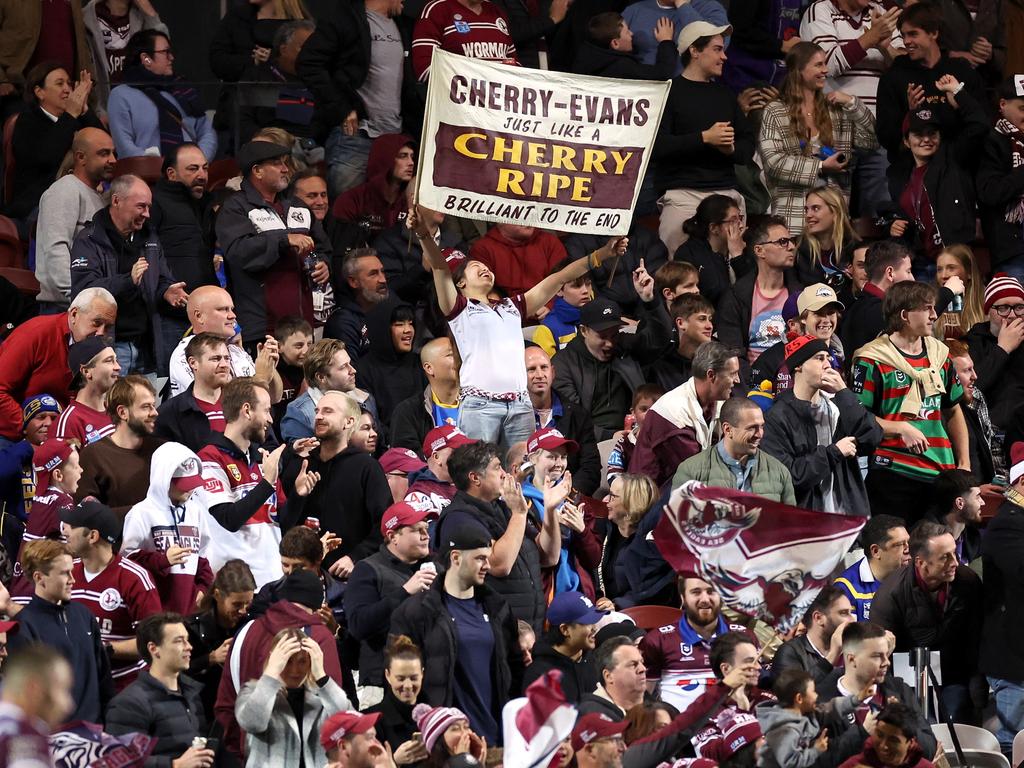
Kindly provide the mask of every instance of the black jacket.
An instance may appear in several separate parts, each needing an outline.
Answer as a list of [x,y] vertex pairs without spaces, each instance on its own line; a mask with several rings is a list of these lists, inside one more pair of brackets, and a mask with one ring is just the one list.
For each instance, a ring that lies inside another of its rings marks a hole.
[[976,181],[980,218],[985,239],[990,249],[992,266],[997,267],[1001,263],[1024,255],[1024,224],[1006,222],[1007,209],[1012,206],[1024,195],[1024,165],[1013,168],[1011,155],[1012,145],[1009,137],[991,130],[981,143]]
[[210,443],[213,432],[207,416],[198,406],[193,392],[194,382],[183,392],[163,402],[159,407],[155,431],[157,436],[167,440],[182,443],[195,453]]
[[729,266],[731,265],[737,281],[742,277],[756,269],[753,258],[747,250],[727,262],[725,258],[713,250],[707,240],[699,237],[691,237],[675,251],[673,260],[688,262],[697,268],[699,273],[699,292],[716,307],[722,297],[730,290],[733,284],[729,277]]
[[[546,604],[539,548],[536,541],[541,525],[533,510],[533,505],[528,504],[528,519],[520,550],[509,574],[500,578],[488,573],[486,583],[506,600],[515,619],[525,621],[539,634],[543,626]],[[494,540],[500,539],[506,531],[511,514],[502,500],[488,503],[471,496],[462,491],[457,491],[450,504],[445,509],[434,531],[434,543],[444,542],[444,532],[449,525],[468,524],[483,525]],[[442,546],[434,546],[433,550],[444,550]]]
[[918,586],[915,576],[915,566],[911,564],[901,568],[881,583],[872,602],[871,620],[893,632],[896,638],[896,652],[907,651],[917,647],[924,647],[940,651],[943,684],[966,684],[977,671],[980,632],[983,618],[983,597],[981,581],[975,572],[965,566],[958,566],[954,580],[950,586],[944,609],[940,613],[934,599]]
[[1013,415],[1024,401],[1024,344],[1008,355],[997,343],[997,338],[991,333],[989,320],[984,320],[968,330],[963,339],[968,345],[978,378],[975,386],[984,393],[993,424],[1007,429],[1013,421]]
[[578,709],[579,715],[591,713],[596,713],[603,714],[612,720],[618,722],[624,720],[625,717],[621,709],[611,701],[594,693],[587,693],[581,697]]
[[215,607],[209,610],[186,617],[185,624],[192,650],[188,673],[189,677],[201,686],[200,697],[207,722],[214,722],[214,708],[218,689],[224,666],[210,662],[210,654],[218,649],[224,641],[233,636],[233,630],[224,629],[217,621]]
[[792,476],[797,505],[803,508],[821,510],[823,506],[822,483],[831,476],[836,507],[846,514],[867,517],[870,513],[866,489],[856,457],[846,459],[835,446],[835,442],[849,435],[857,439],[857,456],[870,456],[881,442],[883,433],[874,416],[863,407],[852,390],[845,388],[834,395],[833,402],[838,412],[831,445],[819,446],[817,433],[809,402],[797,399],[792,389],[778,394],[766,416],[762,448],[787,466]]
[[577,405],[561,401],[562,414],[554,418],[554,426],[566,437],[578,442],[579,450],[567,456],[567,468],[572,473],[573,486],[584,495],[593,496],[597,491],[601,483],[602,465],[595,435],[594,426],[587,410]]
[[179,675],[179,691],[172,691],[152,676],[147,668],[140,672],[136,681],[129,685],[111,701],[107,714],[106,730],[114,736],[138,732],[155,738],[155,748],[145,763],[147,768],[168,768],[190,747],[194,737],[205,735],[205,719],[200,696],[200,684],[185,675]]
[[108,653],[103,645],[98,623],[88,608],[80,603],[55,604],[34,595],[18,615],[19,631],[11,636],[9,642],[11,652],[33,643],[45,643],[62,655],[70,665],[73,681],[71,691],[74,708],[64,721],[82,720],[102,724],[107,705],[114,693]]
[[400,560],[382,543],[380,550],[357,563],[350,577],[345,591],[344,604],[350,634],[360,642],[358,667],[361,685],[386,686],[384,675],[384,654],[391,615],[410,594],[402,587],[419,570],[420,562],[409,564]]
[[[810,248],[807,239],[803,239],[799,245],[794,266],[800,285],[807,286],[819,283],[827,283],[835,290],[841,303],[848,308],[854,299],[852,291],[852,283],[846,275],[841,273],[828,276],[820,263],[812,264]],[[853,251],[862,244],[859,240],[852,238],[845,242],[843,247],[838,255],[833,255],[833,262],[837,262],[835,266],[851,264],[853,256]]]
[[406,307],[411,314],[412,306],[399,299],[390,297],[372,308],[367,314],[367,337],[370,343],[367,353],[360,358],[356,372],[356,385],[374,396],[377,405],[378,415],[384,435],[388,435],[393,411],[398,404],[422,391],[427,382],[421,364],[419,354],[411,350],[407,352],[397,352],[392,341],[391,326],[394,314],[399,308]]
[[358,360],[369,350],[368,330],[366,314],[346,287],[345,291],[336,292],[336,307],[334,311],[328,318],[324,326],[323,337],[343,341],[353,362]]
[[[303,46],[297,61],[297,72],[315,97],[318,123],[328,131],[340,125],[353,109],[363,118],[367,111],[357,91],[365,82],[369,72],[372,46],[364,2],[356,0],[352,2],[337,2],[330,4],[331,12],[322,14],[317,20],[316,30]],[[425,94],[421,94],[411,67],[412,20],[402,15],[393,18],[400,32],[405,52],[402,80],[402,110],[403,132],[418,136],[421,128]]]
[[[185,282],[187,291],[191,292],[202,285],[218,285],[211,255],[214,241],[212,214],[209,194],[196,201],[184,184],[162,179],[154,185],[150,224],[159,236],[168,267],[177,280]],[[185,313],[180,311],[180,318],[185,319]]]
[[407,448],[420,454],[426,436],[434,426],[431,404],[431,392],[429,386],[423,392],[412,396],[399,403],[393,408],[389,438],[389,445],[394,448]]
[[412,710],[415,705],[408,705],[398,700],[394,695],[389,685],[384,685],[384,694],[381,702],[364,710],[366,714],[380,713],[381,716],[376,725],[376,730],[378,738],[389,745],[393,752],[412,738],[413,734],[419,730],[418,726],[412,716]]
[[674,41],[661,41],[656,48],[655,65],[642,64],[629,52],[622,52],[598,46],[589,40],[583,42],[577,52],[573,65],[573,71],[579,74],[624,79],[649,80],[668,80],[672,78],[677,62],[678,55]]
[[[320,480],[306,500],[305,514],[319,518],[322,531],[331,531],[342,538],[341,546],[324,559],[325,568],[344,555],[356,562],[378,551],[382,540],[380,525],[383,513],[392,502],[391,492],[384,473],[379,464],[369,453],[349,447],[327,461],[321,460],[319,448],[308,457],[308,470],[320,473]],[[295,454],[282,470],[281,479],[287,495],[293,494],[295,479],[304,460]]]
[[662,356],[646,369],[647,380],[660,386],[664,392],[668,392],[684,383],[691,377],[692,365],[692,360],[680,354],[677,347],[670,347]]
[[[976,524],[967,524],[961,534],[961,560],[970,564],[982,555],[982,529]],[[935,507],[925,516],[926,520],[942,525],[946,524]]]
[[[425,666],[421,699],[433,706],[452,706],[454,702],[454,684],[455,668],[458,663],[457,640],[453,617],[448,609],[443,577],[439,577],[429,590],[403,602],[392,616],[390,634],[407,636],[422,650],[424,658],[430,661]],[[501,709],[508,700],[520,694],[522,687],[524,658],[519,646],[517,623],[508,604],[499,593],[485,584],[475,588],[475,597],[481,604],[494,634],[494,650],[492,660],[492,684],[495,695],[492,711],[497,722],[501,723]]]
[[[736,281],[731,290],[725,292],[718,303],[715,314],[715,323],[719,341],[730,348],[743,350],[744,354],[740,355],[741,378],[742,382],[749,382],[750,367],[746,353],[749,346],[749,342],[753,297],[758,271],[754,269]],[[803,290],[794,269],[789,269],[784,272],[784,284],[790,294]]]
[[567,701],[574,704],[579,703],[583,695],[592,692],[596,687],[598,681],[597,672],[593,662],[593,654],[584,653],[581,660],[577,662],[559,652],[544,640],[537,642],[532,653],[532,662],[525,670],[523,681],[524,689],[551,669],[561,672],[561,687]]
[[856,353],[863,345],[877,337],[884,329],[884,322],[882,312],[882,298],[870,291],[876,288],[869,282],[844,314],[840,323],[839,334],[846,356],[846,369],[850,369]]
[[[374,241],[373,246],[383,265],[390,293],[414,305],[428,301],[432,282],[432,274],[424,269],[422,247],[417,237],[409,238],[409,231],[403,221],[383,231]],[[442,227],[439,246],[442,250],[453,249],[468,254],[469,248],[458,233]]]
[[831,675],[835,668],[811,644],[804,634],[783,643],[778,649],[772,662],[771,673],[772,680],[777,679],[780,673],[787,669],[796,668],[808,672],[817,683]]
[[[618,259],[607,260],[596,269],[591,269],[590,274],[596,295],[616,301],[627,316],[635,318],[644,310],[632,282],[632,274],[642,259],[648,274],[653,275],[668,259],[668,250],[657,234],[635,221],[628,234],[629,243],[626,253]],[[577,259],[587,255],[600,248],[607,242],[607,238],[600,235],[574,234],[565,239],[564,246],[569,257]]]
[[982,550],[984,578],[984,618],[980,649],[980,671],[988,676],[1015,681],[1024,680],[1024,648],[1020,641],[1021,618],[1024,612],[1024,509],[1007,499],[1000,507],[995,517],[989,521],[982,540]]

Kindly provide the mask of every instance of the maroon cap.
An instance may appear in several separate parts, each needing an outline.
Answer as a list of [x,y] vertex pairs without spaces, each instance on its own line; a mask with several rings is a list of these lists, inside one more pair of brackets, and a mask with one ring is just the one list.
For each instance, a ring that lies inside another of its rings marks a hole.
[[415,525],[427,519],[435,519],[437,515],[431,508],[419,509],[405,502],[398,502],[386,509],[382,517],[381,532],[385,539],[388,533],[401,527]]
[[591,742],[623,734],[629,725],[629,721],[614,721],[603,713],[588,713],[581,716],[577,721],[571,735],[572,748],[577,752]]
[[73,444],[57,438],[49,438],[34,449],[33,458],[33,469],[37,474],[48,473],[57,468],[69,458],[74,448]]
[[342,711],[330,716],[321,727],[320,738],[321,745],[325,751],[336,748],[344,737],[364,733],[375,726],[382,713],[364,714],[353,711]]
[[527,442],[527,453],[533,453],[539,449],[550,450],[554,450],[561,447],[565,447],[569,453],[573,453],[577,451],[579,447],[578,443],[565,437],[560,431],[552,427],[536,430],[529,438]]
[[391,448],[382,455],[379,460],[379,464],[386,474],[394,472],[400,472],[407,473],[424,469],[426,465],[415,452],[407,448]]
[[425,458],[447,447],[455,448],[477,442],[469,437],[455,426],[445,425],[433,429],[427,434],[424,440],[422,453]]
[[201,468],[201,464],[198,458],[194,456],[187,456],[172,473],[171,485],[181,492],[191,491],[204,485]]

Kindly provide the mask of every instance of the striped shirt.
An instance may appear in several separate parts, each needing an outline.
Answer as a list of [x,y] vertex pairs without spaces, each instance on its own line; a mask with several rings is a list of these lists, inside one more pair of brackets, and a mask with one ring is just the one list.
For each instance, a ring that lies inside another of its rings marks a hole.
[[483,0],[480,12],[476,13],[457,0],[434,0],[425,5],[419,19],[415,24],[412,47],[412,65],[418,79],[425,82],[428,77],[433,51],[437,48],[466,57],[518,65],[515,45],[510,35],[508,19],[502,10],[487,0]]
[[72,401],[62,413],[57,421],[55,437],[64,440],[76,439],[82,447],[113,433],[114,427],[110,418],[105,411],[98,411],[78,401]]
[[[948,355],[942,366],[941,377],[947,393],[923,398],[920,412],[914,418],[900,412],[904,397],[910,392],[912,382],[906,374],[886,364],[862,357],[856,359],[853,368],[853,390],[868,411],[887,421],[910,422],[927,438],[928,447],[923,454],[910,453],[904,446],[901,437],[885,437],[871,458],[871,468],[888,469],[918,480],[930,480],[941,471],[954,468],[954,457],[949,436],[942,421],[942,411],[957,405],[963,397],[963,390]],[[927,354],[910,355],[900,350],[912,368],[926,368],[928,364]]]
[[[836,6],[832,0],[816,0],[805,11],[801,21],[799,35],[802,40],[813,42],[822,48],[827,57],[828,71],[827,91],[840,91],[858,97],[874,115],[875,111],[879,78],[888,66],[885,55],[876,48],[865,50],[859,41],[860,36],[871,27],[871,14],[885,12],[882,3],[873,2],[856,17],[850,16]],[[903,49],[902,39],[897,29],[892,35],[891,47]]]

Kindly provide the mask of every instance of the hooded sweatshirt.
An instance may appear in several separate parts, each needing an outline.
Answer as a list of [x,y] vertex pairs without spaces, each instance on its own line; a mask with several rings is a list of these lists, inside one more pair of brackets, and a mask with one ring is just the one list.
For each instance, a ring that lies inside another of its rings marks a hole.
[[383,134],[375,139],[370,149],[367,163],[366,182],[343,193],[334,203],[333,214],[339,221],[365,225],[368,229],[368,240],[372,242],[384,230],[394,225],[407,210],[407,203],[404,191],[405,183],[392,200],[393,192],[390,185],[390,178],[398,152],[405,146],[414,146],[414,141],[410,136],[402,134]]
[[428,383],[422,370],[419,355],[411,350],[407,352],[397,352],[391,336],[391,327],[396,310],[404,306],[412,313],[412,306],[398,299],[389,298],[372,308],[366,315],[367,333],[369,344],[368,352],[359,359],[356,375],[357,386],[374,394],[377,403],[379,419],[385,435],[390,434],[390,418],[396,406],[407,398],[420,394]]
[[[210,543],[208,525],[209,517],[206,492],[201,488],[196,490],[184,505],[175,505],[168,496],[173,472],[186,459],[194,459],[198,471],[201,462],[197,455],[180,443],[169,442],[162,445],[154,452],[151,463],[149,488],[145,499],[132,507],[125,518],[121,550],[122,556],[141,562],[152,572],[164,610],[187,615],[194,610],[196,594],[200,591],[208,592],[214,576],[204,553]],[[182,546],[194,551],[180,565],[170,565],[164,553],[171,546]]]
[[470,258],[484,262],[494,273],[495,286],[512,295],[526,292],[554,271],[555,266],[567,257],[567,252],[559,239],[552,233],[536,228],[530,238],[524,242],[508,239],[496,225],[472,245]]
[[216,720],[224,729],[224,744],[234,755],[241,755],[244,736],[235,719],[235,703],[238,692],[246,682],[260,678],[273,644],[274,637],[285,628],[299,628],[322,648],[325,673],[340,686],[343,678],[335,639],[318,615],[295,603],[279,599],[263,615],[243,625],[235,636],[219,687],[215,709]]

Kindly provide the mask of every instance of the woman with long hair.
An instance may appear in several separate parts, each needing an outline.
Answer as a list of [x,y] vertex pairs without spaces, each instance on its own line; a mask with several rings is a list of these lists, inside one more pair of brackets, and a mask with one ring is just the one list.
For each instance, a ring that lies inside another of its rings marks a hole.
[[380,703],[366,709],[366,713],[381,713],[376,728],[378,737],[392,748],[395,764],[399,766],[419,763],[427,759],[428,753],[421,739],[413,738],[419,727],[412,715],[422,689],[424,668],[422,652],[408,636],[400,635],[392,638],[384,654],[386,684],[383,698]]
[[[936,282],[940,289],[938,308],[944,310],[934,328],[935,337],[948,339],[961,337],[974,325],[986,320],[986,314],[983,309],[985,287],[972,251],[967,245],[957,244],[943,248],[936,259]],[[946,290],[951,293],[947,297]]]
[[601,610],[615,610],[620,607],[628,607],[634,603],[628,598],[630,586],[619,556],[632,541],[641,520],[658,498],[659,492],[653,480],[644,474],[622,473],[611,482],[606,502],[608,513],[606,528],[602,540],[601,560],[598,566],[596,590],[598,597],[596,604]]
[[793,235],[803,230],[805,196],[807,191],[821,185],[835,186],[848,196],[850,187],[849,161],[855,149],[873,150],[878,147],[874,118],[866,106],[855,97],[839,91],[824,94],[828,70],[824,51],[817,44],[802,42],[793,46],[786,58],[787,74],[782,86],[779,100],[770,102],[764,110],[758,143],[758,147],[770,191],[773,197],[772,213],[785,217]]
[[753,260],[746,252],[743,237],[745,226],[744,217],[735,201],[726,195],[711,194],[699,203],[694,215],[683,223],[683,230],[689,237],[675,252],[673,261],[692,263],[699,271],[699,290],[713,305],[717,305],[719,297],[728,290],[735,281],[753,268]]
[[833,187],[820,187],[806,193],[804,228],[797,254],[795,266],[800,283],[804,285],[823,283],[830,285],[847,305],[853,294],[848,287],[849,280],[844,269],[852,260],[852,254],[859,241],[850,217],[846,200],[840,191]]
[[246,732],[247,768],[267,768],[271,766],[298,766],[302,768],[315,768],[326,763],[326,754],[318,736],[323,722],[336,712],[350,710],[351,704],[340,687],[325,671],[322,648],[299,628],[289,627],[280,631],[275,637],[261,677],[244,685],[239,693],[235,706],[235,715],[239,726]]

